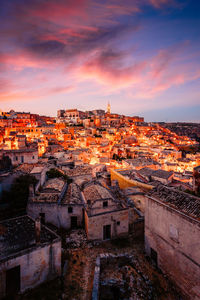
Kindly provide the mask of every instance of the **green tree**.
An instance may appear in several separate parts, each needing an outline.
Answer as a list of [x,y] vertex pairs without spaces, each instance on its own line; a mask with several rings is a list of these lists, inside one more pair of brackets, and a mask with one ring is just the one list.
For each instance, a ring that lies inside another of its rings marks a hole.
[[46,173],[49,179],[54,178],[61,178],[65,180],[65,182],[66,180],[68,184],[72,182],[72,181],[68,176],[64,174],[60,171],[58,169],[52,168],[48,171],[46,172],[48,173]]
[[11,206],[14,209],[26,209],[29,193],[29,186],[31,185],[35,186],[38,181],[34,176],[28,174],[26,175],[22,175],[16,178],[13,183],[11,187],[11,189],[8,195],[10,199],[9,198]]

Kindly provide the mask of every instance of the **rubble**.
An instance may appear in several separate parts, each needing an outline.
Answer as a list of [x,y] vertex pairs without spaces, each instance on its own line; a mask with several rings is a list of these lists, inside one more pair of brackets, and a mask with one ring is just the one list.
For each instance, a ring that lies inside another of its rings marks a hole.
[[69,236],[66,237],[66,244],[67,248],[72,248],[72,249],[76,248],[85,247],[87,246],[87,237],[85,232],[84,229],[79,229],[77,230],[72,230],[69,235]]

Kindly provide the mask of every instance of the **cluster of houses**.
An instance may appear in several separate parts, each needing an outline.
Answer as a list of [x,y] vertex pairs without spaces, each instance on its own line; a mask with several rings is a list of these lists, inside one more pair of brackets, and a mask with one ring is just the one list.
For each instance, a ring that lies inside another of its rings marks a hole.
[[[126,238],[130,235],[134,238],[139,236],[145,239],[145,251],[151,258],[153,263],[171,278],[189,299],[200,299],[200,201],[198,195],[200,191],[199,153],[189,154],[183,158],[177,144],[195,145],[194,141],[184,137],[180,137],[158,124],[145,124],[143,118],[135,117],[127,117],[110,113],[110,105],[107,112],[99,110],[84,113],[76,110],[59,111],[56,119],[16,113],[12,111],[1,116],[1,121],[4,126],[0,133],[3,137],[0,150],[0,196],[11,187],[13,181],[22,174],[29,174],[37,178],[37,185],[29,185],[29,196],[26,209],[26,215],[0,221],[0,298],[23,292],[40,284],[61,275],[61,267],[62,245],[60,237],[50,228],[62,228],[67,231],[83,228],[89,241],[105,241],[111,239]],[[57,170],[62,176],[49,177],[47,172],[52,169]],[[7,125],[9,119],[15,126]]]
[[130,175],[130,170],[112,170],[111,174],[104,168],[97,168],[86,165],[66,169],[65,173],[70,177],[71,181],[66,181],[62,177],[50,178],[46,175],[48,168],[44,166],[37,166],[28,171],[38,179],[37,187],[30,186],[29,198],[27,205],[27,215],[0,222],[0,276],[1,280],[0,291],[1,298],[13,292],[22,292],[43,282],[61,275],[61,239],[47,226],[51,225],[68,230],[73,230],[77,228],[84,228],[87,235],[88,241],[100,241],[137,235],[144,236],[146,253],[150,256],[155,265],[161,269],[177,284],[182,291],[192,299],[198,299],[200,292],[200,255],[199,251],[200,243],[200,201],[198,197],[183,192],[168,185],[165,174],[159,174],[162,180],[158,181],[158,174],[154,173],[150,181],[145,183]]

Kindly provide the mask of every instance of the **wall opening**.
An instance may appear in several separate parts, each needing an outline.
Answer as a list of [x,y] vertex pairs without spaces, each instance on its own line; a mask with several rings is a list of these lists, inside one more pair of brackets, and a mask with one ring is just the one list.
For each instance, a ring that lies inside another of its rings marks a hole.
[[73,229],[77,228],[77,216],[72,216],[71,219],[71,229]]
[[45,224],[45,213],[41,213],[39,214],[41,221],[42,222],[40,223]]
[[6,295],[9,296],[13,296],[20,292],[20,266],[16,266],[18,267],[15,267],[6,271]]
[[151,247],[150,251],[150,255],[152,260],[155,264],[157,267],[157,252],[153,249]]
[[108,207],[108,201],[103,201],[103,207]]
[[103,227],[103,238],[104,240],[112,238],[111,237],[111,225],[106,225],[104,226]]

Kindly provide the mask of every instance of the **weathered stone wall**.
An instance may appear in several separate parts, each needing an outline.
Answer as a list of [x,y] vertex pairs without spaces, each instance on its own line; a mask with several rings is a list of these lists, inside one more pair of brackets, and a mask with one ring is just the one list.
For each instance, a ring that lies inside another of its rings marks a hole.
[[144,195],[137,194],[135,195],[129,195],[129,199],[134,202],[136,208],[140,210],[143,214],[145,211],[145,203],[147,200],[146,196]]
[[129,225],[135,224],[134,223],[139,217],[138,213],[137,215],[137,211],[134,207],[130,207],[129,210]]
[[121,189],[127,188],[129,187],[136,186],[147,190],[151,190],[153,187],[151,185],[145,184],[135,180],[131,180],[127,178],[121,174],[116,171],[111,169],[111,181],[116,180],[117,180]]
[[[84,208],[80,205],[59,205],[56,203],[39,203],[29,202],[27,206],[27,214],[35,219],[35,218],[39,217],[40,212],[41,213],[45,213],[45,221],[46,223],[50,223],[54,225],[59,228],[71,229],[71,217],[76,215],[77,219],[77,224],[80,228],[82,226],[83,218],[82,208]],[[72,207],[73,208],[73,212],[72,213],[68,213],[68,207]]]
[[61,243],[62,242],[58,241],[54,243],[49,245],[39,247],[39,246],[19,252],[17,257],[12,257],[6,261],[0,263],[0,299],[5,297],[6,289],[6,271],[17,266],[20,266],[20,277],[21,293],[28,289],[33,288],[45,281],[50,280],[56,277],[61,275]]
[[[23,163],[32,164],[38,163],[38,151],[28,152],[15,152],[10,151],[6,152],[6,156],[7,154],[10,158],[13,166],[16,166],[22,163],[21,157],[23,157]],[[17,156],[17,161],[16,159]]]
[[196,294],[200,295],[200,222],[190,218],[182,213],[159,202],[149,199],[146,204],[145,217],[145,245],[147,253],[151,254],[151,248],[157,252],[158,266],[171,277],[172,280],[182,289],[184,293],[188,295],[190,299],[195,299]]
[[[115,210],[117,209],[117,203],[115,202],[111,199],[103,199],[105,200],[99,199],[101,200],[96,200],[93,204],[91,210],[91,214],[96,214],[103,213]],[[106,201],[107,201],[107,206],[105,207],[103,207],[103,202]]]
[[[114,238],[128,235],[129,227],[129,220],[128,209],[118,211],[110,212],[103,214],[98,214],[100,215],[86,217],[86,222],[84,223],[88,225],[86,230],[88,239],[91,240],[102,240],[103,238],[103,226],[107,225],[111,225],[111,238]],[[118,226],[117,222],[120,222]]]

